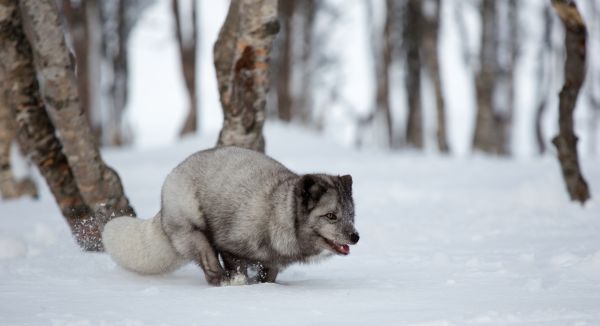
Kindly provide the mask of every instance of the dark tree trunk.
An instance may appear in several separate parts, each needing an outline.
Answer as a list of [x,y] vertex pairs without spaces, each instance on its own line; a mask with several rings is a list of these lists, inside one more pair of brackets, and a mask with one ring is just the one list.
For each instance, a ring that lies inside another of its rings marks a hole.
[[482,0],[480,11],[482,25],[480,59],[480,66],[476,76],[477,113],[475,123],[475,131],[473,141],[473,145],[474,149],[489,153],[494,153],[498,154],[498,144],[499,136],[497,133],[497,121],[494,108],[494,95],[496,75],[497,69],[496,65],[497,61],[496,57],[498,50],[496,36],[497,26],[496,3],[494,0]]
[[405,81],[408,100],[408,113],[406,133],[406,142],[408,146],[420,149],[424,147],[423,134],[423,123],[421,99],[421,60],[420,47],[422,36],[422,0],[407,0],[404,20],[403,37],[406,54],[406,68]]
[[446,123],[445,108],[443,92],[443,88],[441,80],[439,58],[439,30],[441,15],[441,0],[427,0],[429,6],[436,8],[430,17],[424,14],[423,36],[422,47],[427,68],[433,83],[436,101],[436,120],[437,124],[436,135],[437,144],[439,149],[442,153],[448,153],[450,150],[447,139]]
[[191,0],[191,35],[183,35],[183,23],[181,15],[181,9],[179,4],[179,0],[172,0],[172,10],[175,20],[176,35],[181,61],[181,67],[190,106],[182,128],[179,135],[182,136],[195,133],[197,131],[198,103],[196,69],[196,60],[198,43],[197,8],[197,1]]
[[111,103],[112,101],[110,119],[104,131],[107,135],[108,145],[115,146],[122,146],[130,141],[129,136],[125,134],[123,123],[123,118],[128,98],[128,85],[129,69],[127,57],[128,53],[127,49],[128,37],[127,0],[118,0],[116,17],[117,25],[115,39],[116,37],[116,46],[113,47],[111,55],[113,74],[109,92],[110,96]]
[[480,66],[476,76],[477,115],[476,113],[475,130],[473,144],[474,149],[490,153],[496,153],[496,147],[495,143],[497,139],[494,114],[493,101],[494,84],[496,67],[495,66],[496,61],[495,56],[497,51],[495,39],[496,21],[495,0],[482,0],[481,9],[482,27],[480,57]]
[[265,143],[262,131],[265,118],[265,110],[266,98],[269,86],[269,60],[273,40],[279,29],[277,18],[277,0],[232,0],[227,16],[214,47],[214,56],[221,103],[223,108],[224,116],[224,122],[217,145],[221,146],[234,145],[264,152],[265,148]]
[[393,125],[392,121],[390,97],[390,73],[393,56],[393,25],[395,18],[395,8],[393,0],[386,0],[386,13],[382,37],[381,38],[382,42],[379,46],[379,64],[376,63],[376,111],[375,113],[384,117],[388,140],[388,146],[392,147],[394,143]]
[[547,61],[549,54],[552,50],[552,42],[551,38],[552,24],[552,15],[551,8],[549,5],[544,8],[544,44],[541,46],[537,56],[538,65],[537,70],[537,80],[538,88],[537,93],[538,100],[534,122],[535,137],[538,151],[539,154],[544,154],[546,151],[546,141],[543,130],[542,123],[547,107],[547,101],[549,90],[549,81],[550,77],[548,71],[550,68]]
[[578,95],[585,76],[586,47],[587,31],[585,23],[576,6],[575,2],[571,0],[551,0],[554,9],[564,25],[566,34],[565,38],[566,58],[564,69],[564,85],[559,95],[559,134],[552,140],[558,151],[558,158],[567,189],[571,199],[584,203],[590,198],[589,189],[580,169],[577,150],[577,138],[575,134],[573,116]]
[[[517,55],[516,39],[517,35],[517,2],[513,0],[506,2],[490,0],[482,0],[480,9],[482,25],[480,57],[480,66],[476,76],[477,113],[473,141],[473,149],[491,154],[510,155],[510,134],[512,123],[512,114],[514,102],[514,86],[513,77],[514,65]],[[500,6],[507,6],[505,11],[499,10]],[[501,31],[500,25],[504,27]]]
[[279,36],[281,44],[277,62],[276,76],[277,106],[278,115],[279,119],[287,122],[291,121],[293,112],[293,100],[291,90],[293,42],[293,33],[292,28],[293,26],[292,21],[297,5],[297,1],[291,0],[279,0],[279,14],[282,27],[282,31]]
[[312,91],[314,85],[312,81],[315,74],[315,67],[312,62],[315,56],[315,52],[319,49],[315,47],[314,36],[314,26],[317,12],[322,3],[316,0],[305,0],[300,2],[301,6],[300,10],[296,10],[301,14],[303,31],[302,35],[303,43],[301,59],[301,67],[299,73],[299,88],[298,86],[299,95],[296,97],[292,106],[294,115],[298,117],[303,123],[307,124],[311,122],[312,115],[311,108],[311,104],[313,96]]

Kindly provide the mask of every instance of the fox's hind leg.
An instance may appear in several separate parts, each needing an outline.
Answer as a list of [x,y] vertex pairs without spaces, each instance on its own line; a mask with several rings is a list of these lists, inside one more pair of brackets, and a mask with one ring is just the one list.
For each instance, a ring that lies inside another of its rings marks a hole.
[[173,245],[177,252],[187,259],[193,261],[201,267],[204,272],[207,282],[213,285],[219,285],[226,277],[225,272],[221,266],[214,248],[203,231],[187,220],[169,218],[165,216],[163,226]]

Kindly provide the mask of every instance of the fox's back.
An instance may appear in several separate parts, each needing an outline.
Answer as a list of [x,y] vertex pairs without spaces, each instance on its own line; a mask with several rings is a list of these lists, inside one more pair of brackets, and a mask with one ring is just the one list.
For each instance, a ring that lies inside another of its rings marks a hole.
[[170,191],[185,197],[192,195],[201,205],[200,210],[205,214],[220,218],[237,216],[239,210],[251,201],[255,206],[257,201],[263,201],[267,204],[269,193],[284,180],[297,176],[280,163],[265,155],[254,151],[235,147],[220,147],[199,152],[192,155],[178,166],[167,178],[163,194],[168,186]]

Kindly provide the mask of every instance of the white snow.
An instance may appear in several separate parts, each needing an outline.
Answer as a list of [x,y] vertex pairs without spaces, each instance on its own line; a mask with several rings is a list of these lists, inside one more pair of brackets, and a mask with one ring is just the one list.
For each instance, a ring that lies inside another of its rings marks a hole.
[[[23,200],[0,203],[0,325],[312,325],[469,325],[473,324],[558,325],[598,325],[600,321],[600,212],[597,196],[583,208],[568,199],[554,158],[509,160],[480,157],[464,158],[348,150],[303,130],[269,123],[266,131],[267,151],[297,172],[318,171],[353,175],[356,207],[356,220],[361,239],[348,257],[335,257],[318,264],[294,266],[280,274],[277,284],[219,287],[209,287],[198,267],[189,265],[171,275],[150,277],[139,276],[118,268],[105,254],[81,253],[71,239],[68,229],[47,189],[42,189],[40,201]],[[105,158],[121,175],[127,193],[140,216],[148,219],[159,207],[160,184],[170,169],[192,152],[213,145],[217,134],[204,134],[167,148],[148,150],[105,151]],[[583,159],[583,167],[592,189],[600,189],[600,165],[597,160]]]

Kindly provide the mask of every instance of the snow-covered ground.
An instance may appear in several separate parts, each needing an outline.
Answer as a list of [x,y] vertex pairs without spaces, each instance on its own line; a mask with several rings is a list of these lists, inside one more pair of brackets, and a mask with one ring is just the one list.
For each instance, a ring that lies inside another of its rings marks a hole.
[[[43,188],[40,201],[22,200],[0,204],[0,325],[396,325],[468,325],[475,324],[556,325],[599,325],[600,319],[600,163],[586,158],[582,163],[595,197],[585,208],[568,201],[557,164],[553,158],[510,160],[480,157],[456,158],[424,154],[357,151],[342,148],[300,129],[268,124],[266,135],[270,154],[298,172],[319,171],[354,175],[357,226],[362,238],[348,257],[335,257],[320,264],[294,266],[282,273],[275,284],[223,287],[208,286],[199,268],[190,265],[169,276],[142,277],[120,269],[104,254],[81,253],[75,245],[48,190]],[[159,190],[163,179],[170,169],[193,151],[213,145],[215,134],[199,136],[164,149],[105,151],[106,160],[119,171],[130,199],[142,218],[150,217],[159,207]]]

